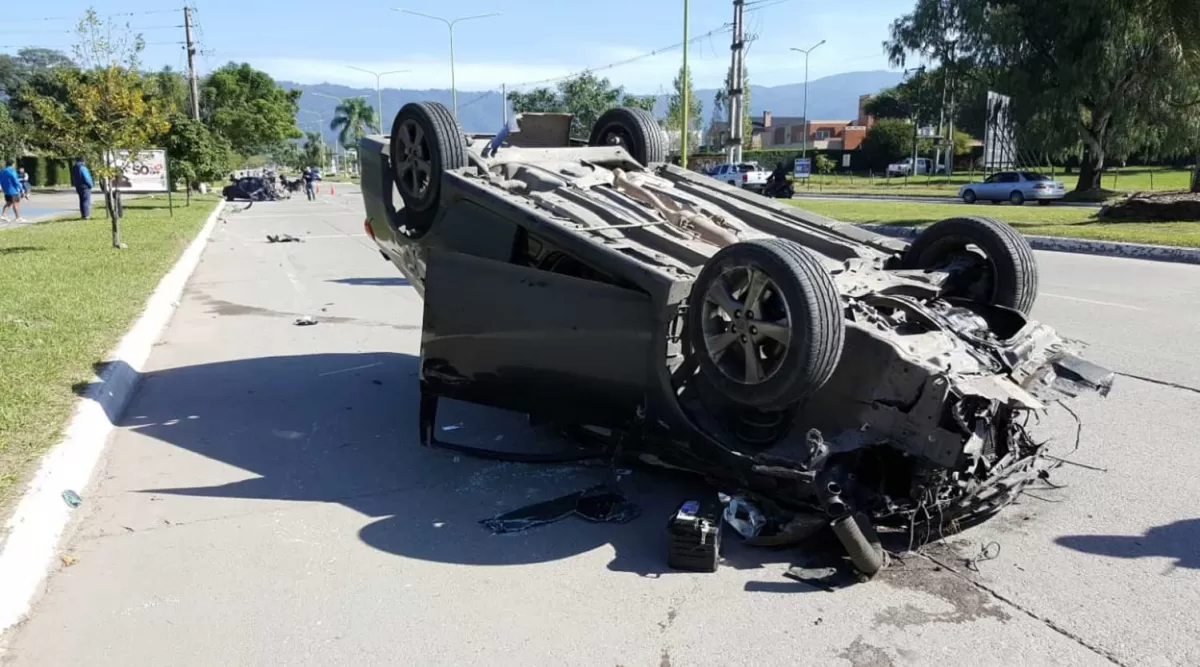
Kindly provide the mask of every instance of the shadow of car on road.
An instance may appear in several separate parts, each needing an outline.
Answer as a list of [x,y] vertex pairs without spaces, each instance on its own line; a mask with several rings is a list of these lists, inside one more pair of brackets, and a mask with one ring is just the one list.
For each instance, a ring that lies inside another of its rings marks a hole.
[[[614,553],[608,569],[654,577],[666,573],[666,519],[683,499],[715,491],[697,478],[639,466],[620,487],[642,509],[641,516],[628,524],[594,524],[573,518],[517,534],[493,535],[478,522],[509,510],[578,491],[611,478],[609,466],[539,465],[479,460],[419,444],[417,424],[418,393],[417,358],[399,353],[365,353],[266,357],[166,369],[142,375],[138,393],[118,425],[254,474],[252,478],[212,486],[139,489],[147,494],[339,503],[375,520],[357,531],[362,542],[385,552],[423,560],[472,565],[513,565],[553,561],[607,547]],[[530,427],[524,415],[444,400],[437,429],[440,437],[469,445],[528,452],[562,447],[563,439]],[[725,548],[726,563],[738,569],[757,569],[769,562],[788,562],[790,554],[741,546],[731,532]]]
[[1078,551],[1105,556],[1128,559],[1159,557],[1173,559],[1172,568],[1179,567],[1191,569],[1200,569],[1200,519],[1188,519],[1150,528],[1143,536],[1101,535],[1083,535],[1061,536],[1054,541],[1058,544]]

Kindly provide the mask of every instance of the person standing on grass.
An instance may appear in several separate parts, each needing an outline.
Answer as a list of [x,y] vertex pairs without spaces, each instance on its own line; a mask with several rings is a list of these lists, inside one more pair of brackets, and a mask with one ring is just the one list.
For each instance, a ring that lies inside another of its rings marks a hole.
[[26,221],[20,215],[19,207],[22,191],[21,182],[12,160],[7,159],[3,170],[0,170],[0,187],[3,191],[5,203],[0,213],[0,220],[7,222],[11,220],[7,216],[8,211],[11,207],[15,214],[15,221],[20,222]]
[[78,194],[81,219],[90,220],[91,193],[94,183],[89,170],[84,163],[82,157],[76,157],[70,172],[72,185]]

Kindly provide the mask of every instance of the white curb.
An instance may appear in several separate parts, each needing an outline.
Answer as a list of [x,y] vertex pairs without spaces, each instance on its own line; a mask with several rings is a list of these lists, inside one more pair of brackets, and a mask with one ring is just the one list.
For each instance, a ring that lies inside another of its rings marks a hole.
[[6,526],[8,536],[0,551],[0,633],[18,623],[28,611],[52,563],[71,510],[62,497],[63,491],[70,489],[83,494],[113,428],[108,415],[120,415],[132,396],[142,369],[155,343],[170,321],[186,283],[198,264],[206,244],[225,205],[222,200],[170,271],[164,276],[147,302],[143,313],[109,356],[108,363],[87,394],[79,399],[61,441],[46,453],[39,468]]

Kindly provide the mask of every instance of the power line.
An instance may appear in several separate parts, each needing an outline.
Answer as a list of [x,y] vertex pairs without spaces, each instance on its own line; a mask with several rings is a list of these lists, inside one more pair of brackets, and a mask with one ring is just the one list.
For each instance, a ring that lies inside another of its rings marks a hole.
[[[26,23],[47,22],[68,20],[75,21],[79,20],[81,16],[58,16],[56,17],[49,17],[5,19],[5,24],[18,23]],[[96,16],[101,19],[127,17],[173,13],[180,11],[180,8],[166,10],[152,10],[137,12],[132,12],[116,13]]]
[[[8,31],[0,32],[0,35],[26,35],[49,34],[76,34],[76,30],[71,29],[69,30],[46,30],[24,31]],[[131,26],[127,28],[130,31],[137,32],[153,30],[178,29],[183,27],[183,25],[172,25],[170,26],[149,26],[143,27]]]

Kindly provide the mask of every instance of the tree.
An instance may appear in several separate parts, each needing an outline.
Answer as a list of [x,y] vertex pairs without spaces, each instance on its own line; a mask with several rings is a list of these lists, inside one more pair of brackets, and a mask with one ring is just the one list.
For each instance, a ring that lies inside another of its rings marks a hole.
[[912,109],[910,101],[899,86],[881,91],[866,102],[864,106],[864,112],[879,119],[912,119]]
[[[1022,134],[1021,142],[1037,147],[1037,152],[1060,155],[1084,146],[1077,192],[1097,188],[1108,156],[1127,154],[1159,139],[1165,130],[1157,121],[1180,122],[1196,114],[1179,111],[1193,108],[1200,100],[1182,100],[1177,95],[1194,77],[1188,57],[1186,26],[1196,23],[1194,3],[1177,0],[1064,0],[1054,3],[1019,0],[986,3],[981,0],[918,0],[913,11],[894,22],[889,46],[893,59],[903,63],[904,52],[918,52],[951,64],[957,73],[979,73],[997,90],[1013,97],[1009,115]],[[1164,107],[1175,106],[1175,114],[1164,113]]]
[[[101,21],[94,11],[89,9],[77,27],[78,41],[75,51],[77,61],[87,64],[88,69],[58,68],[49,73],[63,96],[44,96],[27,88],[26,100],[35,115],[34,135],[39,142],[59,155],[80,155],[88,158],[104,188],[112,225],[112,242],[114,248],[121,248],[119,224],[119,198],[113,201],[111,188],[105,185],[125,168],[124,162],[147,148],[169,128],[166,112],[138,71],[139,56],[144,44],[139,36]],[[127,151],[123,160],[119,151]]]
[[249,155],[264,152],[284,140],[304,136],[296,126],[300,90],[283,90],[267,73],[256,70],[246,63],[239,64],[229,63],[211,74],[205,79],[202,89],[202,118],[215,130],[227,138],[235,151],[243,155]]
[[687,102],[688,131],[692,130],[699,125],[704,104],[695,95],[691,73],[689,70],[685,79],[682,67],[673,82],[673,92],[669,98],[665,126],[669,130],[682,130],[684,110],[683,98],[686,90]]
[[814,164],[817,171],[822,174],[829,174],[833,172],[836,167],[836,162],[825,154],[817,154],[814,160]]
[[69,57],[57,50],[34,47],[28,47],[19,50],[16,55],[0,54],[0,89],[6,96],[12,96],[32,77],[59,67],[73,67],[74,63]]
[[600,78],[590,73],[584,73],[557,83],[557,91],[545,87],[537,88],[525,93],[514,91],[507,94],[514,113],[570,113],[574,116],[571,129],[572,136],[587,137],[596,121],[603,112],[618,106],[625,106],[653,110],[656,101],[653,96],[639,96],[625,93],[623,87],[614,85],[606,78]]
[[334,119],[330,123],[330,130],[339,131],[338,139],[340,144],[346,149],[357,148],[362,137],[369,133],[370,129],[376,126],[376,118],[375,109],[364,99],[360,97],[353,97],[342,100],[335,109]]
[[171,127],[162,145],[167,151],[169,173],[173,179],[183,179],[187,185],[186,189],[189,203],[191,190],[199,183],[223,180],[230,170],[234,162],[233,149],[227,140],[204,124],[181,115],[176,115],[171,122]]
[[306,167],[323,168],[326,160],[326,147],[320,134],[315,132],[309,132],[305,134],[305,142],[300,156],[302,161],[301,168]]
[[7,158],[15,158],[24,153],[25,145],[25,133],[9,114],[8,105],[0,103],[0,156]]
[[914,132],[912,123],[895,119],[882,119],[875,123],[867,132],[861,145],[861,150],[872,170],[883,170],[890,164],[910,154]]

